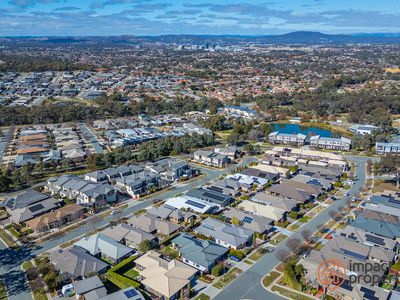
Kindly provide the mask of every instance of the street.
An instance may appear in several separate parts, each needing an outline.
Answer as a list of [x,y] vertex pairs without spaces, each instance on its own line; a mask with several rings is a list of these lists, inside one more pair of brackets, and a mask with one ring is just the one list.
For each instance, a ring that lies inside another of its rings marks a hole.
[[139,201],[133,200],[128,207],[123,210],[117,215],[109,215],[101,219],[97,219],[81,226],[69,232],[64,235],[47,241],[38,246],[28,247],[30,246],[23,246],[17,249],[10,249],[5,247],[0,240],[0,271],[1,277],[7,289],[10,300],[19,300],[32,299],[26,280],[25,274],[21,270],[21,265],[24,261],[29,260],[66,242],[72,240],[89,232],[96,228],[104,226],[110,223],[113,219],[122,218],[142,209],[149,207],[153,202],[154,198],[165,200],[178,194],[184,193],[193,188],[202,186],[207,182],[217,179],[221,174],[228,173],[238,167],[247,165],[258,160],[256,157],[245,157],[243,161],[237,165],[233,165],[226,169],[213,169],[198,167],[205,175],[196,180],[188,182],[187,184],[182,184],[177,187],[161,193],[155,197],[150,197],[144,200]]
[[[267,291],[262,287],[261,282],[262,278],[276,266],[279,262],[274,253],[278,250],[286,248],[285,241],[277,246],[274,252],[268,253],[265,255],[247,271],[243,273],[231,284],[219,293],[214,299],[219,300],[224,300],[228,299],[233,300],[245,299],[262,300],[277,300],[286,299]],[[307,223],[298,231],[295,232],[290,236],[302,239],[301,232],[308,229],[313,232],[317,231],[317,225],[326,223],[330,219],[329,212],[332,209],[337,209],[341,206],[346,206],[346,201],[352,198],[355,194],[359,192],[360,188],[364,186],[366,180],[365,167],[368,158],[364,157],[352,157],[350,158],[356,162],[356,175],[357,179],[349,191],[349,196],[345,197],[336,201]]]

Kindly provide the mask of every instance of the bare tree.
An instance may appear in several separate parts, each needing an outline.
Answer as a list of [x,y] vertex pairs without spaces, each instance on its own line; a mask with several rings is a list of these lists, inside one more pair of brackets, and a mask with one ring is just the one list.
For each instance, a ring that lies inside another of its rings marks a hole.
[[334,210],[330,210],[328,213],[331,218],[334,219],[336,218],[337,213],[338,212]]
[[299,238],[291,238],[287,240],[285,244],[293,253],[298,253],[299,250],[301,250],[302,242]]
[[282,262],[286,261],[289,258],[290,254],[286,249],[280,249],[276,251],[275,255],[278,260]]
[[309,243],[311,242],[312,236],[313,235],[311,231],[312,230],[306,229],[302,231],[301,230],[301,235],[306,242]]

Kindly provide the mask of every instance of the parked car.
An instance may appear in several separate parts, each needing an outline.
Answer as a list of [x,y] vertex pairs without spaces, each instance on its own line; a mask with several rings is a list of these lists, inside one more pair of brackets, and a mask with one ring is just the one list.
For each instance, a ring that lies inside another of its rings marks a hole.
[[233,255],[228,255],[228,258],[236,262],[240,262],[241,260],[237,257]]

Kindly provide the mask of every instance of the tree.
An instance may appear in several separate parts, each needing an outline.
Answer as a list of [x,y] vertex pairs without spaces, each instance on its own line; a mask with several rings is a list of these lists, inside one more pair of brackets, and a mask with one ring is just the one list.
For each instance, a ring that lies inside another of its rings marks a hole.
[[397,189],[399,188],[400,178],[400,155],[396,154],[386,154],[380,161],[380,162],[376,164],[375,170],[376,170],[378,174],[390,174],[395,175],[396,179],[396,185]]
[[300,247],[302,244],[301,240],[298,238],[291,238],[287,240],[285,244],[291,251],[291,252],[296,253],[299,251]]
[[334,220],[335,219],[337,215],[337,211],[333,210],[330,210],[328,213],[330,217]]
[[223,274],[224,268],[224,267],[222,263],[217,263],[211,270],[211,274],[216,277],[217,277]]
[[240,223],[239,219],[237,217],[233,217],[231,222],[232,222],[233,225],[239,225]]
[[285,283],[292,288],[296,290],[301,291],[303,286],[301,282],[302,280],[303,274],[304,276],[303,266],[299,264],[297,264],[297,260],[294,258],[290,258],[292,259],[287,260],[284,265],[284,271],[283,269]]
[[279,261],[283,262],[287,260],[289,258],[290,254],[286,249],[278,249],[275,254],[275,256]]
[[311,230],[307,229],[305,229],[301,231],[301,235],[304,240],[308,243],[310,243],[312,237],[312,233]]
[[152,245],[151,241],[147,240],[143,240],[139,245],[138,248],[140,252],[144,253],[152,249],[153,249],[153,243]]

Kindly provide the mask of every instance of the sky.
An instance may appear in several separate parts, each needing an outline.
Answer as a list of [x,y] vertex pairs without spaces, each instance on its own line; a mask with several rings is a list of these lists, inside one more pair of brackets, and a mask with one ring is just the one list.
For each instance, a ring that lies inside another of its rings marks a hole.
[[82,36],[137,35],[194,34],[266,35],[271,34],[280,34],[300,30],[330,33],[351,33],[400,32],[400,0],[254,0],[250,1],[240,0],[233,1],[223,0],[0,0],[0,36]]

